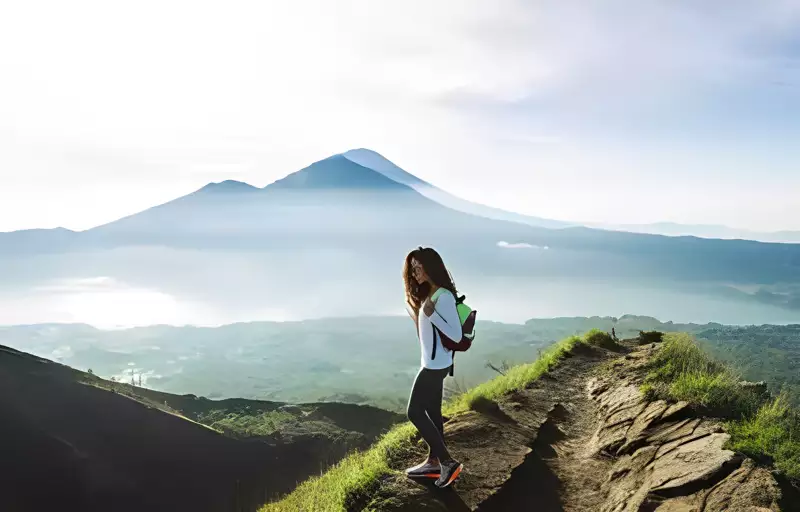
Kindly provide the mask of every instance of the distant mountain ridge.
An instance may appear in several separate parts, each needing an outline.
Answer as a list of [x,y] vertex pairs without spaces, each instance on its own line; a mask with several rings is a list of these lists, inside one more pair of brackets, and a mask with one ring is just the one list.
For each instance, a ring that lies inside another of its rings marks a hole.
[[[553,229],[573,227],[586,227],[594,229],[676,237],[683,236],[712,239],[747,240],[771,243],[800,243],[800,231],[785,230],[772,232],[748,230],[719,225],[682,224],[673,222],[660,222],[645,224],[630,224],[563,221],[521,214],[465,200],[435,186],[404,170],[380,154],[370,149],[360,148],[343,152],[317,162],[261,188],[240,181],[230,180],[210,183],[185,197],[200,195],[231,195],[249,193],[257,194],[270,188],[321,189],[352,188],[392,188],[388,182],[379,178],[375,173],[382,175],[392,181],[410,188],[425,197],[450,209],[491,219]],[[76,232],[63,228],[49,229],[32,229],[0,234],[0,236],[16,233],[15,240],[26,244],[29,240],[49,237],[53,239],[56,233],[63,239]],[[337,172],[331,168],[343,167],[343,158],[361,167],[361,172]],[[166,204],[183,199],[179,198]]]
[[800,243],[800,231],[785,230],[781,231],[757,231],[734,228],[722,225],[706,225],[684,224],[669,222],[661,222],[649,224],[598,224],[586,223],[587,226],[610,230],[649,234],[661,234],[667,236],[691,236],[714,239],[748,240],[771,243]]
[[[416,245],[434,246],[447,256],[448,265],[472,280],[498,278],[553,280],[580,278],[606,282],[665,283],[692,283],[734,300],[754,301],[794,311],[800,309],[800,245],[653,235],[573,226],[506,212],[462,200],[416,177],[372,151],[361,149],[330,156],[261,188],[232,180],[209,184],[182,197],[86,231],[49,230],[0,233],[0,256],[21,265],[20,270],[31,279],[43,279],[37,269],[24,266],[30,258],[46,255],[50,280],[65,272],[75,275],[125,275],[125,281],[145,281],[151,289],[169,285],[176,274],[184,274],[180,290],[195,289],[204,297],[224,289],[235,289],[221,276],[213,288],[207,270],[214,254],[246,254],[247,265],[262,279],[259,289],[251,277],[240,283],[234,294],[251,285],[252,293],[296,287],[300,282],[317,301],[322,291],[333,294],[341,282],[360,283],[362,292],[389,298],[397,270],[390,264]],[[283,298],[274,308],[286,309],[292,298]],[[214,269],[219,276],[235,273],[232,268]],[[186,269],[186,257],[196,258],[197,264]],[[173,271],[165,272],[165,258],[170,259]],[[69,270],[57,259],[62,256],[70,261]]]
[[455,196],[422,180],[402,169],[378,153],[367,149],[358,149],[348,151],[342,154],[346,158],[365,167],[372,169],[400,183],[407,185],[423,195],[443,205],[456,210],[492,219],[523,223],[534,226],[551,228],[572,227],[579,225],[566,222],[524,215],[471,202]]

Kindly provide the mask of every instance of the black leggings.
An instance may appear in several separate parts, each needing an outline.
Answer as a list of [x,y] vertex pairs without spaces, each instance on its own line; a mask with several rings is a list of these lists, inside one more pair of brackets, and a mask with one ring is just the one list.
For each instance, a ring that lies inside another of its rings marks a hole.
[[435,457],[442,461],[449,460],[450,455],[445,445],[443,422],[441,410],[444,380],[449,373],[450,368],[438,370],[427,369],[423,367],[416,376],[408,403],[407,412],[408,419],[412,422],[428,445],[430,450],[430,457]]

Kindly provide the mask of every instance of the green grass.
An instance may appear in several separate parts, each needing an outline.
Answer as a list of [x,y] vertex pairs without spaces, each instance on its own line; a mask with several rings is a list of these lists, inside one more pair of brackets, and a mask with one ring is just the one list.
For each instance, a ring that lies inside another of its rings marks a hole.
[[268,436],[280,431],[282,427],[296,423],[296,419],[294,415],[287,412],[277,411],[269,411],[254,415],[240,414],[218,410],[214,410],[200,416],[199,421],[219,431],[232,435],[241,437]]
[[521,390],[558,364],[574,347],[578,343],[585,340],[577,336],[573,336],[559,342],[543,353],[541,357],[533,363],[516,366],[512,368],[504,375],[483,383],[462,394],[446,405],[443,409],[444,415],[451,415],[470,409],[480,400],[486,399],[493,400],[511,393]]
[[781,395],[761,407],[755,415],[729,424],[727,429],[731,436],[730,448],[736,450],[756,459],[764,459],[771,460],[777,469],[796,482],[800,482],[800,418],[797,411],[792,409],[788,395]]
[[604,348],[608,350],[616,350],[620,348],[620,346],[612,337],[609,333],[596,328],[587,332],[584,336],[585,341],[591,345],[592,345]]
[[731,437],[727,447],[745,454],[759,461],[772,462],[777,469],[796,482],[800,482],[800,414],[791,407],[789,398],[785,395],[766,401],[752,390],[739,385],[740,379],[738,373],[730,367],[715,360],[703,351],[688,334],[666,334],[664,343],[650,362],[650,371],[641,390],[651,399],[684,400],[696,406],[701,406],[715,415],[728,418],[726,428]]
[[647,376],[642,390],[648,398],[659,398],[677,401],[682,400],[704,408],[712,414],[736,418],[754,414],[761,404],[758,396],[750,389],[742,388],[738,383],[742,380],[734,369],[717,361],[702,350],[687,333],[666,334],[664,343],[650,362],[650,371]]
[[[351,454],[320,476],[310,478],[281,501],[265,505],[260,512],[341,511],[356,503],[365,503],[379,489],[381,478],[398,473],[391,467],[415,450],[412,443],[417,431],[410,423],[404,423],[393,428],[368,450]],[[555,344],[533,363],[517,366],[509,370],[506,375],[498,377],[454,398],[443,406],[443,414],[450,416],[466,411],[482,399],[493,400],[524,388],[557,365],[578,343],[591,343],[585,338],[573,336]]]

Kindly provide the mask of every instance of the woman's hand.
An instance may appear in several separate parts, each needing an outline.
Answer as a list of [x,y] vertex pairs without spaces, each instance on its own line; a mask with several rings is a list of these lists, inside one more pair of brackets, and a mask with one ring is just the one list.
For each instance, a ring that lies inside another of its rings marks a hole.
[[423,311],[426,316],[430,317],[433,313],[435,309],[435,304],[428,298],[423,305]]

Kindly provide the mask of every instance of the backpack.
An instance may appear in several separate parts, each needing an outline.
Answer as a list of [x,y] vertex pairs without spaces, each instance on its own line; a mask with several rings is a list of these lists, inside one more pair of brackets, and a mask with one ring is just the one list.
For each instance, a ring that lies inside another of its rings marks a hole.
[[[456,352],[465,352],[470,348],[475,337],[475,327],[477,311],[473,309],[465,303],[465,294],[456,299],[456,308],[462,328],[462,338],[457,341],[452,340],[445,335],[434,325],[433,326],[435,336],[438,336],[441,343],[444,348],[453,352],[453,359]],[[439,296],[446,290],[441,287],[430,299],[435,304]],[[432,354],[432,359],[436,358],[436,339],[434,339]],[[450,373],[451,377],[454,373],[454,363]]]

